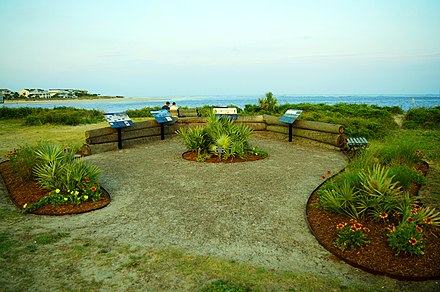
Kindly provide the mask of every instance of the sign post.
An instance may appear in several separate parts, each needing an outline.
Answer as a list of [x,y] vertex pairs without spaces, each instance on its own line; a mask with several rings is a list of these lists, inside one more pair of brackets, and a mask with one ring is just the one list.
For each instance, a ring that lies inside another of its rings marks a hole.
[[159,110],[155,111],[149,111],[160,125],[161,131],[161,140],[164,140],[165,138],[164,127],[165,124],[170,122],[174,122],[175,120],[167,110]]
[[290,109],[286,111],[286,112],[279,120],[279,122],[281,122],[289,124],[289,142],[292,142],[293,130],[293,124],[297,118],[302,112],[302,110],[296,110]]
[[122,128],[129,127],[133,126],[134,124],[129,117],[125,112],[121,112],[123,113],[106,113],[104,114],[105,118],[112,128],[116,128],[118,131],[118,149],[122,149]]

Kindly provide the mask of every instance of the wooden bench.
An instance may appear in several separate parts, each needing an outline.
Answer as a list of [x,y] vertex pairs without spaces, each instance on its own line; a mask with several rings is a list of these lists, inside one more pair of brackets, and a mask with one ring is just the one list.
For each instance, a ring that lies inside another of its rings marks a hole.
[[199,115],[198,110],[196,109],[178,109],[178,117],[198,117]]
[[347,146],[350,151],[354,151],[355,152],[360,149],[364,149],[364,148],[368,147],[368,143],[369,143],[367,139],[363,137],[350,137],[352,138],[347,138]]

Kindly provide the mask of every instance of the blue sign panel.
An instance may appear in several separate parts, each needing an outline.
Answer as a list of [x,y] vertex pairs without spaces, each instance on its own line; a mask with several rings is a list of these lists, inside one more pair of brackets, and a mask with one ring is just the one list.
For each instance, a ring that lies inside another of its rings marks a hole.
[[133,126],[134,124],[129,117],[125,112],[121,113],[106,113],[104,114],[105,118],[112,128],[123,128]]
[[155,111],[150,111],[150,113],[151,113],[158,123],[162,124],[163,123],[174,122],[175,120],[167,110],[159,110]]
[[285,114],[279,119],[279,122],[281,122],[289,124],[293,124],[294,122],[297,118],[302,112],[302,110],[296,110],[288,109]]

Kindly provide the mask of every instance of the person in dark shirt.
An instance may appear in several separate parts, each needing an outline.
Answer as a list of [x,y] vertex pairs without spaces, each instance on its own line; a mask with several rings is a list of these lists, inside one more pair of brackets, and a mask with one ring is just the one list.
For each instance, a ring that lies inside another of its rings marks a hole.
[[167,101],[163,107],[162,105],[162,109],[168,110],[169,112],[170,108],[170,102]]

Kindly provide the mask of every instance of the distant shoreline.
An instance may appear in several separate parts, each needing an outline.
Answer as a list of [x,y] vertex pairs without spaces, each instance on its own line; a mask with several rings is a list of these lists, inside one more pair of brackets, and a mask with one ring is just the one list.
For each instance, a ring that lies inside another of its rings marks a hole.
[[164,98],[143,98],[139,97],[133,98],[119,98],[113,97],[115,98],[92,98],[80,99],[75,98],[75,99],[71,98],[67,99],[52,99],[30,100],[19,99],[15,100],[4,100],[4,103],[14,104],[15,103],[22,103],[41,104],[58,102],[61,103],[86,103],[91,102],[89,103],[106,102],[126,102],[127,100],[134,101],[148,101],[161,100]]

